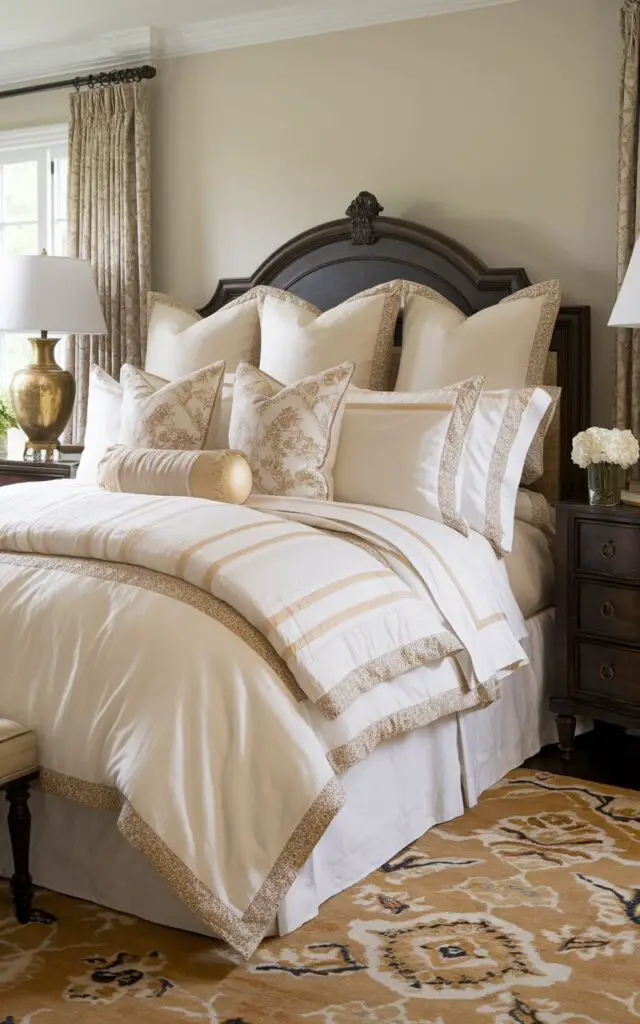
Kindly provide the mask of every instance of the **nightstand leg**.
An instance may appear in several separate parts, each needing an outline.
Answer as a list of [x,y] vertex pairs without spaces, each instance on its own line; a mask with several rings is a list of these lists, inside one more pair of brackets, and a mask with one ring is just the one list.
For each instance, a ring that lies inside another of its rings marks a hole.
[[569,764],[573,751],[576,726],[576,717],[571,715],[556,715],[556,720],[559,739],[559,747],[563,764]]
[[24,924],[30,921],[33,892],[31,876],[29,872],[29,855],[31,820],[28,804],[29,790],[29,782],[19,779],[7,785],[6,794],[9,805],[8,823],[14,860],[14,874],[10,881],[11,896],[18,922]]

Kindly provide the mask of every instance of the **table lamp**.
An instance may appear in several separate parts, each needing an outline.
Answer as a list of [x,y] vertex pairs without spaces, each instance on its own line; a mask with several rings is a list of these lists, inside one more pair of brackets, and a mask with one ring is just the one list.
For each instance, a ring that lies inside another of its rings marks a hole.
[[106,334],[106,327],[89,260],[52,256],[44,253],[38,256],[0,256],[0,330],[15,332],[40,331],[40,337],[30,338],[32,349],[32,362],[14,375],[9,390],[16,419],[27,437],[24,452],[25,461],[56,462],[59,457],[59,438],[70,417],[75,397],[75,382],[71,373],[61,368],[55,361],[54,352],[59,337],[49,337],[49,331],[58,334]]
[[624,327],[640,327],[640,241],[636,241],[627,269],[608,323],[609,326]]

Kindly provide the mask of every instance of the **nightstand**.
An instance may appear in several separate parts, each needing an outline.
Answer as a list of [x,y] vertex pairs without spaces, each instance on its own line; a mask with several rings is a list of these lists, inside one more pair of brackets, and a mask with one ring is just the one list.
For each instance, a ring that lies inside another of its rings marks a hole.
[[556,506],[556,571],[555,678],[550,707],[557,717],[560,751],[566,764],[572,752],[577,714],[629,728],[640,729],[640,509],[625,505],[609,508],[592,507],[585,503],[561,502]]
[[80,461],[80,454],[74,452],[73,454],[61,454],[60,459],[57,463],[44,463],[26,462],[20,459],[0,459],[0,486],[22,482],[37,481],[44,481],[74,478]]

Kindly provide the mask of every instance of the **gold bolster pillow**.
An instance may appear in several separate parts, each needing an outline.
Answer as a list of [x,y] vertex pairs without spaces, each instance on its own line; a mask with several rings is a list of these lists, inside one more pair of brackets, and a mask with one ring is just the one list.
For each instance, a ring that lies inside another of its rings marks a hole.
[[244,503],[250,495],[252,487],[252,475],[250,467],[242,453],[232,450],[204,451],[182,451],[134,448],[123,445],[117,445],[107,449],[99,462],[97,478],[100,487],[109,491],[163,495],[188,496],[239,504]]

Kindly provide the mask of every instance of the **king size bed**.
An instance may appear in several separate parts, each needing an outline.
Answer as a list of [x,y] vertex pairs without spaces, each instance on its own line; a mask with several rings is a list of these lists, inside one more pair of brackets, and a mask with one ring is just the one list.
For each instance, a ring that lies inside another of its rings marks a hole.
[[[265,935],[292,931],[314,916],[322,902],[361,879],[434,825],[462,814],[485,789],[557,736],[547,703],[553,675],[553,562],[546,500],[577,495],[582,482],[570,460],[570,439],[589,419],[589,310],[576,306],[560,308],[544,368],[544,385],[563,389],[557,413],[546,427],[543,475],[518,499],[509,554],[496,553],[495,533],[455,532],[443,511],[439,521],[375,502],[254,495],[244,507],[186,497],[114,493],[83,483],[20,484],[0,490],[0,640],[3,664],[0,714],[27,723],[39,736],[43,780],[33,794],[32,869],[35,883],[157,922],[220,937],[248,957]],[[253,291],[260,296],[276,289],[324,311],[398,281],[438,294],[468,318],[527,289],[530,283],[523,269],[491,270],[455,242],[408,221],[382,217],[376,199],[366,192],[355,199],[344,218],[314,228],[281,247],[248,280],[223,280],[199,315],[204,320]],[[396,322],[391,373],[398,373],[403,315]],[[0,833],[0,874],[10,874],[10,850]],[[325,609],[323,622],[312,617],[312,603]],[[348,580],[349,600],[336,581]]]

